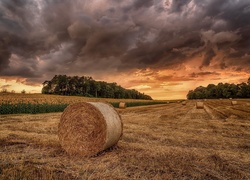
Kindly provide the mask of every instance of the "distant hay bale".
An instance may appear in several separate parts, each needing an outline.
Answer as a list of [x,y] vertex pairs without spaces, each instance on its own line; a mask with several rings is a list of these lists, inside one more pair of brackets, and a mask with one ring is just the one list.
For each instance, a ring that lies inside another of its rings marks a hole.
[[126,103],[124,102],[120,102],[119,104],[119,108],[124,109],[126,108]]
[[98,102],[80,102],[73,104],[69,105],[64,111],[61,117],[60,122],[58,126],[58,136],[62,147],[69,155],[76,156],[92,156],[116,144],[119,140],[122,134],[122,122],[120,116],[112,106],[106,103]]
[[182,101],[182,105],[186,105],[186,101]]
[[231,100],[232,100],[232,98],[228,98]]
[[199,109],[203,109],[204,107],[204,103],[202,102],[196,102],[196,108]]
[[231,101],[231,105],[237,105],[237,101]]

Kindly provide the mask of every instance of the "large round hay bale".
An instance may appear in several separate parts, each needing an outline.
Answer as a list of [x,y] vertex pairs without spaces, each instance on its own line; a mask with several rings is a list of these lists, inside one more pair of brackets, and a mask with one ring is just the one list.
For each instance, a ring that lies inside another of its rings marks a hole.
[[231,101],[232,106],[233,105],[237,105],[237,101]]
[[126,103],[124,102],[120,102],[119,104],[119,108],[124,109],[126,108]]
[[204,107],[204,103],[202,102],[196,102],[196,108],[199,109],[203,109]]
[[182,101],[182,105],[186,105],[186,101]]
[[92,156],[116,144],[119,140],[122,134],[122,123],[121,119],[119,115],[116,111],[110,104],[99,102],[82,102],[78,103],[72,104],[66,108],[61,116],[60,122],[58,128],[58,134],[61,146],[68,154],[74,156],[78,155],[83,156]]

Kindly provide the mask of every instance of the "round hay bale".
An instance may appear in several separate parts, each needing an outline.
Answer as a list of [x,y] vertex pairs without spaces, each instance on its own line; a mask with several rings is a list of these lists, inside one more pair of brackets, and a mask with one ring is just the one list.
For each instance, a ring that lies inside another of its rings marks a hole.
[[186,105],[186,101],[184,101],[183,100],[182,105]]
[[231,101],[232,106],[233,105],[237,105],[237,101]]
[[92,156],[116,144],[119,140],[122,134],[122,123],[121,119],[119,115],[116,111],[110,104],[99,102],[78,102],[80,103],[71,104],[66,108],[61,116],[60,122],[58,126],[58,136],[62,147],[69,155],[74,156]]
[[203,109],[204,107],[204,103],[202,102],[196,102],[196,108],[199,109]]
[[124,102],[120,102],[119,104],[119,108],[124,109],[126,108],[126,103]]

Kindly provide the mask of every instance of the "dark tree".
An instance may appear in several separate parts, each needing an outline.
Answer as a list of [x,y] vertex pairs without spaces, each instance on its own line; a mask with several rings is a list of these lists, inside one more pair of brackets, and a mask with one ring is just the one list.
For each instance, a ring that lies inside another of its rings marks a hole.
[[224,83],[219,83],[218,85],[210,84],[206,87],[202,87],[202,86],[196,88],[196,89],[188,91],[187,98],[190,99],[202,99],[225,98],[250,98],[250,77],[247,82],[248,83],[235,84],[231,84],[227,83],[223,84]]
[[91,77],[87,77],[81,76],[83,77],[73,76],[74,77],[63,75],[55,75],[50,81],[46,80],[43,84],[42,93],[45,94],[71,95],[76,95],[90,97],[111,98],[118,98],[122,99],[124,98],[129,99],[127,98],[136,99],[141,99],[152,100],[152,98],[148,95],[143,94],[145,93],[141,93],[133,89],[133,90],[126,89],[120,86],[115,83],[109,83],[102,81],[96,81]]

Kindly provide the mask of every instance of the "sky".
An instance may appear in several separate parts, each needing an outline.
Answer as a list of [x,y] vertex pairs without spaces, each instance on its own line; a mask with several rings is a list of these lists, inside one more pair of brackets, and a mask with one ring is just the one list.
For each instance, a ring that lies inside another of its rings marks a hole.
[[138,90],[149,95],[154,99],[178,99],[185,98],[188,91],[198,86],[206,86],[211,83],[216,84],[220,82],[227,83],[237,83],[246,82],[250,75],[250,0],[90,0],[0,0],[0,89],[14,90],[19,93],[24,89],[32,94],[41,92],[43,81],[52,79],[54,75],[85,76],[90,76],[97,80],[109,82],[115,82],[125,88]]

